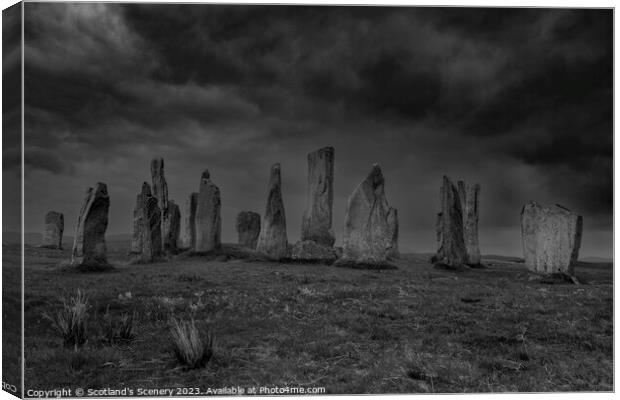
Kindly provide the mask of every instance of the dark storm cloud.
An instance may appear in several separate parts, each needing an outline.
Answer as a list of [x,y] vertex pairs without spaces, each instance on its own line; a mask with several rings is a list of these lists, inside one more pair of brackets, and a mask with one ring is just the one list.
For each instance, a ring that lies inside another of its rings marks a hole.
[[26,170],[26,174],[32,169],[41,169],[49,171],[56,174],[69,172],[67,164],[63,163],[58,155],[53,151],[41,148],[29,147],[27,152],[25,152],[25,164],[29,166]]
[[[174,132],[191,130],[192,125],[214,124],[219,121],[240,120],[258,114],[258,107],[235,94],[235,89],[219,86],[199,86],[191,81],[177,84],[150,79],[149,69],[157,63],[155,55],[150,54],[143,40],[126,28],[116,7],[99,5],[71,5],[41,6],[32,4],[27,7],[28,18],[26,48],[26,90],[29,95],[26,107],[27,146],[54,148],[75,148],[70,157],[62,162],[75,163],[89,157],[103,157],[111,152],[120,152],[137,144],[163,144],[184,143],[184,138]],[[38,156],[25,160],[34,168],[41,167]],[[54,164],[53,172],[72,170],[71,166],[64,167]]]
[[225,213],[250,206],[242,198],[253,198],[252,208],[262,208],[265,175],[271,162],[282,161],[293,226],[303,206],[304,154],[325,144],[337,147],[337,197],[339,209],[372,162],[381,162],[391,183],[391,200],[402,212],[404,236],[416,237],[413,231],[425,231],[431,244],[437,189],[442,173],[483,182],[486,227],[515,227],[521,203],[530,199],[561,203],[584,214],[591,227],[611,227],[612,193],[612,13],[608,10],[491,9],[366,7],[290,7],[197,5],[43,4],[28,3],[26,33],[26,120],[27,164],[41,173],[31,181],[55,175],[67,185],[80,186],[102,172],[117,183],[127,211],[150,158],[162,154],[178,169],[176,186],[181,196],[194,189],[196,178],[182,176],[181,171],[190,170],[196,176],[207,166],[228,181]]
[[[440,127],[448,127],[457,135],[471,136],[471,142],[498,157],[507,156],[541,169],[542,174],[559,175],[566,166],[578,180],[552,180],[550,190],[579,198],[575,206],[587,212],[610,214],[612,206],[611,179],[612,138],[612,15],[608,10],[474,9],[378,9],[333,7],[319,11],[312,7],[283,8],[276,10],[260,6],[228,8],[201,7],[189,18],[181,6],[135,7],[126,8],[128,19],[162,56],[173,80],[201,79],[207,82],[235,82],[248,91],[247,96],[257,98],[255,87],[277,85],[285,88],[280,98],[314,99],[335,107],[343,105],[336,115],[319,111],[302,100],[262,102],[263,106],[300,118],[310,112],[314,118],[346,118],[357,112],[387,119],[428,119]],[[181,31],[184,46],[178,46],[177,37],[169,37],[159,28],[161,24]],[[594,200],[582,195],[584,186],[595,193]],[[187,53],[197,54],[187,61]]]

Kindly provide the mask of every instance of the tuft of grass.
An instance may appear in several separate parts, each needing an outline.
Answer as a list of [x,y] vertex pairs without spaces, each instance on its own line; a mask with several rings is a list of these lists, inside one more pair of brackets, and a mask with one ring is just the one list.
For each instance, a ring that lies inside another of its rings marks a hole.
[[425,382],[426,391],[435,392],[447,392],[452,387],[472,384],[472,382],[478,382],[480,378],[480,374],[477,367],[471,361],[462,359],[455,354],[442,354],[422,352],[415,352],[410,349],[404,349],[404,364],[401,370],[406,377],[414,381]]
[[83,370],[88,366],[90,361],[91,361],[91,357],[88,357],[86,353],[82,351],[76,349],[76,350],[71,352],[71,354],[68,359],[68,368],[70,373],[73,374],[77,373]]
[[131,314],[123,313],[119,319],[114,319],[109,313],[109,307],[103,317],[103,341],[109,344],[118,344],[130,342],[136,338],[135,327],[136,314],[135,312]]
[[411,379],[427,381],[432,385],[434,392],[434,382],[436,382],[439,377],[438,373],[432,363],[432,357],[425,353],[421,354],[410,351],[405,351],[405,362],[402,370],[405,376]]
[[62,298],[62,309],[56,313],[51,315],[46,313],[42,314],[45,318],[52,322],[53,326],[62,336],[64,346],[77,348],[85,344],[87,339],[87,326],[86,322],[88,315],[88,300],[85,294],[79,288],[76,295],[68,299]]
[[191,369],[203,368],[214,355],[214,334],[210,331],[203,334],[197,327],[194,319],[187,321],[183,320],[179,321],[173,319],[170,331],[170,335],[172,346],[172,352],[178,363]]

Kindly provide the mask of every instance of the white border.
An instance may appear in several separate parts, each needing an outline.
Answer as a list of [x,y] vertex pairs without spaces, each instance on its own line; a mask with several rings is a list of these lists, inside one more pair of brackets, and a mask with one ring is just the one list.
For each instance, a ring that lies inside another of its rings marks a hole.
[[[464,6],[473,7],[540,7],[571,8],[615,8],[616,1],[593,0],[588,2],[575,0],[555,1],[551,0],[533,1],[503,1],[479,0],[475,2],[464,0],[439,1],[435,0],[415,1],[393,0],[389,1],[373,0],[345,0],[335,1],[331,0],[315,1],[291,1],[281,2],[262,0],[227,0],[222,2],[212,1],[184,1],[152,0],[150,1],[130,1],[134,3],[213,3],[242,4],[296,4],[317,5],[321,4],[334,5],[372,5],[437,6],[460,7]],[[509,400],[531,398],[558,398],[570,400],[580,400],[585,396],[597,399],[607,399],[615,398],[615,393],[587,393],[506,394],[454,394],[462,398],[473,399],[490,399],[497,398]],[[22,316],[24,312],[24,238],[24,122],[24,49],[23,42],[24,38],[23,9],[22,4],[22,77],[21,81],[22,99],[22,172],[21,192],[22,198],[21,223],[22,227]],[[615,234],[615,226],[618,226],[618,216],[615,212],[619,199],[615,178],[618,174],[618,166],[614,159],[614,261],[616,253],[616,249],[620,247],[620,239]],[[618,34],[615,28],[616,16],[614,9],[614,157],[618,149],[615,139],[615,116],[618,111],[615,97],[618,87],[615,77],[616,68],[615,57],[618,40]],[[618,287],[614,271],[614,361],[619,342],[615,329],[616,314],[618,310]],[[391,398],[413,398],[420,395],[382,395],[378,396],[370,395],[370,397]],[[319,396],[326,399],[354,399],[360,396],[339,395],[341,396]],[[3,10],[17,2],[9,0],[0,0],[0,4]],[[5,392],[0,390],[0,400],[16,398]],[[614,362],[614,388],[618,382],[619,374]],[[423,395],[427,398],[435,399],[446,395]],[[24,338],[22,334],[22,362],[24,359]],[[24,368],[22,368],[22,391],[24,388]],[[282,396],[277,398],[293,399],[298,397]],[[82,0],[79,2],[99,2],[95,0]],[[22,318],[22,333],[24,329],[24,319]],[[0,176],[0,196],[2,193]],[[0,372],[2,361],[0,357]],[[2,157],[0,151],[0,164]]]

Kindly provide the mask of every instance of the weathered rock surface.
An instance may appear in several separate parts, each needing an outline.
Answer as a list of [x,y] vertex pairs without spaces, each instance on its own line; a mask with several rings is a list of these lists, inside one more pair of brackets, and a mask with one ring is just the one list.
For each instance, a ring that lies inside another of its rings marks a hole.
[[198,193],[194,192],[187,198],[185,205],[185,212],[183,220],[183,224],[181,242],[180,248],[185,250],[190,249],[194,249],[195,245],[196,229],[195,222],[196,208],[198,196]]
[[219,188],[211,182],[209,170],[205,170],[202,175],[196,203],[195,224],[195,241],[194,252],[208,252],[218,249],[221,245],[221,221],[220,212],[221,204]]
[[394,208],[390,207],[387,217],[388,228],[391,235],[391,245],[387,252],[387,257],[392,259],[396,259],[400,257],[398,245],[399,228],[398,217],[398,211]]
[[147,182],[143,182],[141,193],[137,196],[136,203],[134,210],[134,218],[132,239],[130,252],[134,262],[152,262],[161,256],[162,250],[161,227],[161,212],[158,203],[158,199],[152,195],[150,186]]
[[43,236],[42,243],[41,247],[44,247],[54,249],[62,249],[62,241],[64,229],[64,217],[62,213],[57,212],[53,211],[49,211],[45,217],[45,228]]
[[[349,198],[346,212],[343,239],[343,260],[340,264],[351,264],[345,261],[351,261],[364,264],[380,264],[386,262],[390,251],[394,246],[394,221],[389,221],[390,209],[385,194],[385,181],[379,166],[375,164],[367,177],[355,190]],[[395,212],[390,218],[395,218]]]
[[[167,251],[171,249],[171,244],[168,240],[170,236],[169,228],[171,227],[168,208],[169,206],[168,189],[164,171],[164,162],[163,158],[160,157],[152,159],[151,164],[152,189],[154,197],[156,197],[158,201],[158,206],[161,212],[160,225],[162,245],[162,248]],[[176,250],[176,242],[172,246]]]
[[334,173],[334,147],[325,147],[309,154],[307,158],[308,166],[306,206],[302,221],[301,241],[310,240],[327,247],[332,247],[335,241],[335,237],[332,228],[333,189]]
[[159,209],[163,211],[167,209],[168,205],[168,189],[167,184],[164,173],[164,162],[163,158],[154,158],[151,163],[152,188],[153,196],[157,197]]
[[474,266],[481,264],[481,256],[479,246],[478,231],[479,209],[479,200],[480,184],[470,185],[466,184],[462,181],[458,181],[458,189],[463,217],[463,233],[467,257],[466,264]]
[[260,214],[250,211],[243,211],[238,214],[236,222],[236,228],[238,235],[238,244],[245,248],[256,249],[256,247],[261,227]]
[[166,252],[175,253],[179,250],[177,246],[180,239],[181,219],[180,207],[172,200],[168,200],[168,207],[164,215],[162,234],[167,234],[163,239],[163,247]]
[[529,202],[523,208],[521,214],[521,224],[525,263],[528,268],[534,272],[548,274],[562,273],[570,275],[574,275],[574,265],[578,258],[582,232],[582,217],[559,205],[555,205],[548,207],[542,206],[535,202]]
[[75,240],[72,253],[72,264],[78,265],[82,268],[94,270],[108,268],[106,243],[105,242],[105,233],[107,229],[110,200],[107,191],[107,187],[105,183],[98,183],[95,189],[89,188],[83,203],[77,223]]
[[91,206],[93,199],[93,195],[94,193],[93,188],[88,188],[83,199],[82,203],[76,224],[74,235],[74,242],[72,248],[72,252],[71,265],[78,265],[81,261],[81,257],[83,254],[83,236],[84,220]]
[[281,190],[281,171],[280,164],[274,164],[271,168],[266,209],[261,228],[256,250],[264,254],[272,259],[279,259],[287,257],[288,253],[288,242],[286,230],[286,222],[285,213]]
[[[442,221],[442,213],[440,212],[436,214],[436,219],[435,226],[436,236],[437,248],[439,249],[441,246],[443,241],[442,238],[442,231],[441,227]],[[435,262],[437,256],[436,252],[432,257],[431,262]]]
[[334,246],[334,251],[337,259],[338,259],[342,258],[343,252],[343,248],[339,246],[335,247]]
[[310,262],[333,263],[337,258],[337,254],[333,247],[323,245],[311,240],[307,240],[303,241],[299,241],[292,246],[290,258],[297,261]]
[[433,258],[433,262],[437,265],[449,268],[461,268],[467,261],[467,256],[463,234],[463,215],[458,191],[456,187],[447,176],[444,176],[442,186],[440,191],[441,211],[438,215],[436,228],[437,232],[438,248],[436,255]]

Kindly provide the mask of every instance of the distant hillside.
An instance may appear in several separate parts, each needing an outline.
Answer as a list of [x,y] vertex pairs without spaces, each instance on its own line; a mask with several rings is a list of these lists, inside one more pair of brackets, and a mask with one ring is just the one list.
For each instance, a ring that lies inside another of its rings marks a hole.
[[131,239],[131,237],[132,235],[128,233],[124,233],[122,234],[106,235],[106,240],[109,241],[119,242],[120,241],[125,241],[129,242]]
[[[21,234],[18,232],[2,232],[2,244],[19,244],[21,240]],[[35,246],[41,244],[42,240],[42,233],[37,233],[28,232],[24,234],[25,244],[31,245]],[[106,241],[115,242],[129,242],[131,239],[131,234],[120,234],[106,235]],[[73,236],[63,235],[63,244],[72,243],[74,239]]]
[[611,259],[603,257],[586,257],[578,259],[583,262],[596,263],[613,263],[613,259]]
[[487,255],[482,255],[483,260],[484,259],[489,259],[501,261],[506,261],[510,262],[523,263],[524,259],[520,257],[508,256],[499,255],[493,254],[489,254]]
[[[17,232],[2,232],[2,244],[19,244],[21,241],[21,233]],[[26,244],[36,245],[41,243],[42,239],[42,234],[38,233],[26,233],[24,238]],[[63,237],[63,241],[65,240]]]
[[[123,233],[119,234],[106,235],[106,241],[119,247],[130,244],[131,238],[131,233]],[[2,244],[19,244],[21,239],[19,232],[2,232]],[[524,262],[523,258],[517,257],[489,254],[487,255],[483,255],[483,259],[493,259],[503,261],[523,263]],[[29,232],[25,234],[25,243],[34,246],[41,244],[42,240],[42,234],[40,233]],[[589,256],[587,257],[580,257],[578,261],[590,263],[613,263],[613,259],[602,257]],[[63,238],[63,247],[67,248],[69,244],[73,243],[73,237],[65,235]],[[429,259],[435,253],[414,253],[418,256],[426,257]]]

